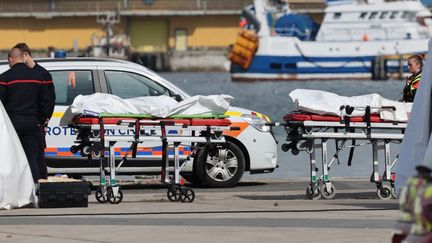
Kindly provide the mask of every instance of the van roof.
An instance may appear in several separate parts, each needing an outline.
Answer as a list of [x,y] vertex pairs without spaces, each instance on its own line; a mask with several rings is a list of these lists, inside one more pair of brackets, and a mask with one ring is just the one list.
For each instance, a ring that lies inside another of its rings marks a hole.
[[[68,57],[66,58],[35,58],[34,60],[39,63],[56,62],[77,62],[75,61],[84,62],[111,62],[126,63],[126,61],[117,59],[110,58],[106,58],[86,57]],[[0,60],[0,65],[8,64],[8,60]]]

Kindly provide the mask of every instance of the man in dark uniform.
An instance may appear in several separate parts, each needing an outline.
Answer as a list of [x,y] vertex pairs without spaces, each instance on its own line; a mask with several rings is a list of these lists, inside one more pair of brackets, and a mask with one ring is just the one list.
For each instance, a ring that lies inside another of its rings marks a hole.
[[54,110],[56,97],[55,94],[55,90],[52,77],[50,73],[44,68],[33,60],[29,46],[25,43],[18,43],[12,48],[18,48],[23,52],[24,60],[25,64],[29,67],[39,72],[43,76],[43,80],[46,84],[48,88],[48,97],[50,100],[50,102],[48,114],[49,114],[48,119],[39,121],[39,129],[41,134],[40,149],[38,159],[39,168],[40,172],[42,178],[46,179],[48,175],[47,166],[45,159],[45,153],[44,151],[46,147],[46,141],[45,137],[47,132],[45,131],[52,114]]
[[9,53],[8,57],[10,68],[9,70],[0,75],[0,98],[19,137],[29,163],[33,178],[36,184],[41,177],[37,158],[39,154],[41,137],[38,126],[40,122],[49,119],[51,112],[48,84],[49,82],[43,81],[44,77],[41,73],[28,67],[24,62],[23,52],[17,48],[12,48]]

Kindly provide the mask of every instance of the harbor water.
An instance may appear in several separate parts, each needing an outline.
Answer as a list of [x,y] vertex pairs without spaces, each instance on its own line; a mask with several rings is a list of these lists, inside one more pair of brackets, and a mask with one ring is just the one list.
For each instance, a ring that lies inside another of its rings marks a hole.
[[[288,94],[295,89],[313,89],[331,92],[339,95],[350,96],[363,95],[373,93],[377,93],[385,98],[396,100],[401,99],[404,81],[400,80],[379,81],[361,80],[334,80],[288,81],[242,82],[232,82],[228,72],[171,72],[169,73],[161,73],[162,76],[190,94],[195,95],[227,94],[234,97],[232,105],[260,112],[269,116],[272,121],[282,121],[283,116],[294,109],[294,105]],[[279,146],[285,142],[286,134],[283,127],[275,127],[274,132],[276,139],[279,143],[278,148],[278,167],[273,173],[253,175],[245,174],[245,179],[271,179],[304,178],[309,177],[309,156],[305,151],[296,156],[288,152],[283,152]],[[340,165],[336,160],[332,165],[329,176],[336,177],[362,178],[369,179],[372,172],[372,154],[371,145],[367,144],[355,148],[352,166],[347,166],[347,160],[349,152],[348,148],[343,149],[339,156]],[[399,144],[391,144],[392,160],[399,153]],[[329,160],[333,155],[335,148],[335,144],[331,140],[328,144],[329,150]],[[317,150],[317,166],[321,166],[320,150]],[[382,166],[383,162],[383,151],[379,151],[379,156]],[[356,145],[367,143],[367,141],[357,141]],[[384,169],[381,165],[380,172]]]

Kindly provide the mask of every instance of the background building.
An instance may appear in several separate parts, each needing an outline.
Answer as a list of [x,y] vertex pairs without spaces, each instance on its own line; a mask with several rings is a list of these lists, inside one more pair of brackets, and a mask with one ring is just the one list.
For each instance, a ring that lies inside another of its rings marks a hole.
[[[18,42],[26,42],[35,50],[35,54],[41,56],[49,56],[49,50],[68,50],[71,55],[107,55],[135,60],[139,59],[147,66],[153,69],[217,69],[222,67],[221,63],[226,62],[225,54],[228,46],[234,42],[239,29],[239,20],[242,9],[254,0],[89,0],[22,0],[18,1],[6,0],[0,0],[0,33],[3,38],[0,39],[0,50],[4,57],[9,48]],[[291,8],[296,10],[315,14],[315,19],[320,22],[320,15],[324,7],[324,0],[283,0],[291,3]],[[105,47],[109,38],[109,52]]]
[[95,55],[103,54],[107,51],[101,51],[100,47],[105,45],[109,34],[112,53],[124,47],[129,47],[129,51],[138,55],[149,56],[153,55],[157,57],[167,55],[172,51],[205,50],[219,50],[225,48],[234,41],[237,34],[239,17],[242,8],[252,2],[248,0],[155,0],[95,0],[91,1],[77,0],[31,0],[14,1],[0,0],[0,33],[4,38],[0,38],[0,50],[6,51],[17,42],[27,42],[33,49],[38,50],[41,54],[46,53],[48,48],[71,50],[76,53],[87,53],[91,52]]

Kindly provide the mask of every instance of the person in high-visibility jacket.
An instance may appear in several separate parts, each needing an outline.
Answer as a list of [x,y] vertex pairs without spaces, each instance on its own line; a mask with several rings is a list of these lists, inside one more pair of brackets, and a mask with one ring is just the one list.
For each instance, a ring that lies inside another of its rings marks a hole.
[[415,201],[418,196],[419,191],[422,191],[427,184],[432,182],[431,174],[432,170],[425,166],[420,165],[416,167],[417,175],[410,178],[407,183],[402,189],[399,197],[400,217],[395,226],[395,231],[393,236],[392,243],[399,243],[407,237],[410,232],[412,227],[415,222],[415,218],[414,205]]
[[415,200],[414,201],[412,218],[413,222],[410,232],[403,242],[408,243],[427,243],[432,242],[432,184],[429,180],[423,187],[417,188]]
[[423,60],[422,56],[418,55],[413,55],[408,58],[408,70],[411,75],[407,78],[405,86],[403,92],[403,101],[408,102],[413,102],[421,77],[422,74]]

